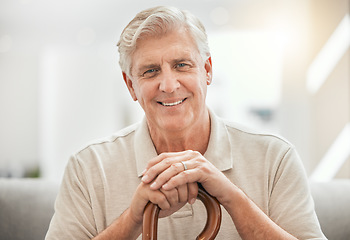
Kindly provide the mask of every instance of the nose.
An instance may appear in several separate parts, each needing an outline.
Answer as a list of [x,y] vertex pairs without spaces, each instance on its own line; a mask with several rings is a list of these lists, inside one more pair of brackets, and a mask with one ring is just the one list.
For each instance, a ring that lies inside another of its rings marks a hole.
[[159,87],[160,91],[167,93],[172,93],[181,86],[177,78],[177,74],[172,71],[172,69],[163,69],[160,78],[160,83]]

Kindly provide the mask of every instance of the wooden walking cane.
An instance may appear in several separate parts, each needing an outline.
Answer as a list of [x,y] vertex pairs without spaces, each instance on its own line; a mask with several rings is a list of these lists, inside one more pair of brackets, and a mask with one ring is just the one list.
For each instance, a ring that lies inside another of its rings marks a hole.
[[[207,212],[207,219],[206,224],[204,228],[201,233],[197,236],[196,240],[211,240],[215,239],[220,227],[221,223],[221,211],[220,204],[217,199],[208,194],[203,187],[199,184],[198,194],[197,198],[202,201],[206,208]],[[150,202],[146,206],[144,211],[143,220],[143,225],[142,240],[157,240],[157,233],[158,217],[160,209],[158,206]]]

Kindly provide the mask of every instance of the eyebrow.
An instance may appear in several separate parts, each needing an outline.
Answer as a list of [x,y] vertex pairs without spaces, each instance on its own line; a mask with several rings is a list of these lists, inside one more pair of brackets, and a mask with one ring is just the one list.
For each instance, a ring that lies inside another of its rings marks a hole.
[[190,62],[191,64],[195,64],[195,62],[190,58],[177,58],[179,59],[175,59],[171,62],[175,63],[182,62]]

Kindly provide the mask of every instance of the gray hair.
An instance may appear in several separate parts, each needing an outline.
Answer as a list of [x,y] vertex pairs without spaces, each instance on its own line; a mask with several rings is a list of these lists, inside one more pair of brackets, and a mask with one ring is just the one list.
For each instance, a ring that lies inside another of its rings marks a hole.
[[170,31],[184,27],[186,31],[188,31],[197,45],[198,50],[202,58],[205,60],[210,56],[210,52],[206,32],[204,26],[196,16],[187,11],[178,9],[174,7],[169,7],[159,6],[139,12],[130,23],[126,26],[121,35],[118,44],[117,44],[120,57],[119,62],[122,71],[126,73],[129,77],[131,72],[132,62],[131,64],[132,55],[136,48],[137,40],[147,36],[158,36],[163,35]]

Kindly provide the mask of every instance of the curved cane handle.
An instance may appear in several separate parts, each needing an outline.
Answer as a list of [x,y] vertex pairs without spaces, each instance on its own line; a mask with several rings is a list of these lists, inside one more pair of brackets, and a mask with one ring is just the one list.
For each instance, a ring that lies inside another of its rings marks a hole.
[[[219,230],[221,223],[221,210],[220,205],[216,198],[210,196],[204,189],[200,188],[198,190],[198,194],[197,198],[202,201],[206,208],[207,212],[207,221],[205,226],[201,233],[198,235],[197,240],[213,240],[216,236]],[[157,233],[158,217],[160,209],[158,206],[149,202],[146,206],[144,211],[143,220],[143,225],[142,240],[157,240]]]

